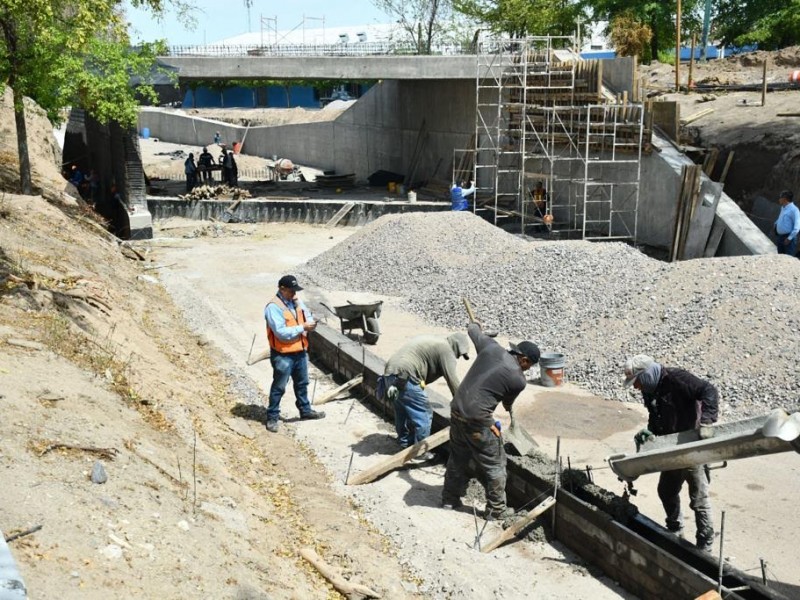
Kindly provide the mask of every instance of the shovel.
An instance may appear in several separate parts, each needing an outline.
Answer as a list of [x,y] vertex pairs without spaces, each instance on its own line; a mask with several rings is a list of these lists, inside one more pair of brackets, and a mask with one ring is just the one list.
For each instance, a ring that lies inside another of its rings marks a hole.
[[[509,411],[511,419],[511,424],[504,436],[504,442],[510,444],[520,456],[524,456],[530,453],[534,449],[538,447],[538,443],[534,439],[524,428],[515,421],[514,417],[513,408]],[[477,321],[469,301],[465,298],[462,299],[471,323]]]

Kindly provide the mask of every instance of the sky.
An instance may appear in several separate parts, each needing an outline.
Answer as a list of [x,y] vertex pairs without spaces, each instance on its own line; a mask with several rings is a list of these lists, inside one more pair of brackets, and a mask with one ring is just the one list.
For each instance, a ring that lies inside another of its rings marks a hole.
[[[325,27],[360,25],[375,23],[391,23],[393,19],[376,8],[370,0],[292,0],[280,2],[273,0],[252,0],[250,11],[250,25],[248,30],[248,11],[243,0],[186,0],[196,8],[193,13],[197,23],[194,31],[188,31],[176,20],[174,12],[169,11],[161,23],[157,21],[145,11],[133,9],[126,5],[126,13],[130,26],[132,41],[136,42],[166,39],[169,45],[211,44],[216,41],[250,31],[261,32],[261,18],[276,18],[278,31],[289,30],[302,25],[305,14],[307,29],[321,27],[323,16]],[[273,23],[264,27],[274,27]]]

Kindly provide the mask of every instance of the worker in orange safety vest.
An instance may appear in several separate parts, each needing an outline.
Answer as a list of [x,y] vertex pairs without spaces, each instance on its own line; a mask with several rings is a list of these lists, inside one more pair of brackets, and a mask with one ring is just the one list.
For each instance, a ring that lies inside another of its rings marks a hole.
[[270,360],[273,371],[273,379],[270,390],[267,414],[267,430],[274,433],[278,432],[280,416],[280,403],[290,377],[293,383],[297,407],[303,420],[324,418],[325,412],[312,410],[307,393],[309,380],[308,376],[307,333],[315,329],[316,324],[311,313],[297,296],[297,292],[303,289],[293,275],[286,275],[279,280],[277,294],[267,304],[264,311],[267,327],[267,334],[271,351]]

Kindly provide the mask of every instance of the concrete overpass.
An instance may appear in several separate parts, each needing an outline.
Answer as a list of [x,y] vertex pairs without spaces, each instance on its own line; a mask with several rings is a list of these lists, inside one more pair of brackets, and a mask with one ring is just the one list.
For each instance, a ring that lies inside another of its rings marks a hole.
[[[223,57],[205,56],[170,56],[158,57],[161,64],[176,69],[181,80],[268,79],[410,80],[475,80],[477,73],[477,55],[436,56],[418,56],[227,56]],[[486,69],[482,66],[482,74],[486,76]]]

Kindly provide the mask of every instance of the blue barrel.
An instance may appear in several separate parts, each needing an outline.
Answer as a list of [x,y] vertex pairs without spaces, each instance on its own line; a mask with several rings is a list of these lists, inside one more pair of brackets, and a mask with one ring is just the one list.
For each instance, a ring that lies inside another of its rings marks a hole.
[[141,131],[141,137],[144,139],[148,139],[150,136],[150,131],[148,127],[144,127]]

